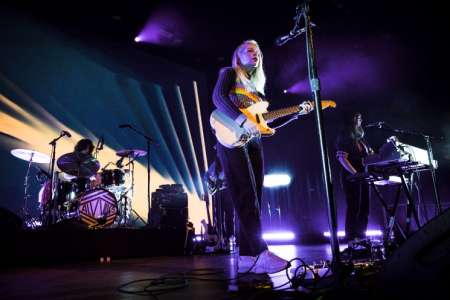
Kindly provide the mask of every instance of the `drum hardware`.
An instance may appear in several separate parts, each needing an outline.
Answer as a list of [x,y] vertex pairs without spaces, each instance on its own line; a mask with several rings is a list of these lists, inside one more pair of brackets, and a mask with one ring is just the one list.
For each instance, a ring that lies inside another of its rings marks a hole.
[[33,163],[49,163],[51,158],[47,155],[33,150],[21,149],[11,149],[11,154],[16,157],[23,160],[28,161],[27,171],[24,180],[24,203],[22,209],[23,219],[25,226],[35,228],[39,225],[37,219],[32,217],[31,216],[28,210],[28,200],[30,196],[28,193],[29,185],[30,187],[29,180],[29,174],[31,167]]
[[111,225],[117,217],[118,213],[117,201],[113,193],[105,189],[101,188],[96,188],[82,194],[79,198],[78,212],[81,221],[86,224],[90,228],[103,228]]
[[[134,162],[138,157],[142,157],[148,154],[146,151],[138,149],[124,149],[116,152],[116,155],[121,158],[116,162],[116,166],[123,168],[127,168],[127,170],[130,175],[131,184],[130,184],[129,188],[122,192],[118,197],[119,218],[117,222],[119,226],[128,226],[130,222],[131,213],[132,209],[132,200],[134,196]],[[116,169],[113,171],[119,170],[123,172],[121,169]],[[127,160],[125,164],[124,163],[125,158]]]
[[94,156],[97,160],[98,154],[98,152],[101,150],[103,150],[104,142],[104,138],[105,137],[101,136],[97,143],[97,144],[94,151]]
[[76,201],[77,197],[91,189],[90,177],[96,174],[100,166],[99,162],[93,157],[91,155],[75,151],[75,152],[66,153],[58,158],[57,165],[63,173],[62,175],[65,180],[56,179],[53,174],[53,194],[50,209],[51,220],[50,225],[62,219],[72,218],[78,215],[76,211],[78,206]]
[[111,186],[119,186],[125,183],[125,172],[120,169],[109,169],[107,170],[103,170],[100,174],[101,178],[102,186],[106,187]]
[[147,153],[145,150],[135,149],[124,149],[116,152],[116,155],[120,157],[134,158],[143,157],[147,155]]
[[58,140],[65,136],[70,138],[71,134],[63,129],[58,137],[54,139],[49,143],[52,147],[50,159],[50,164],[49,168],[50,178],[51,196],[51,200],[49,205],[48,210],[43,216],[43,224],[47,225],[55,223],[57,219],[57,206],[54,200],[55,192],[55,174],[56,152],[56,145]]
[[[62,133],[61,136],[52,141],[52,158],[31,150],[25,150],[27,155],[19,157],[17,152],[15,156],[29,161],[26,179],[25,202],[24,206],[26,211],[28,196],[28,183],[29,171],[32,162],[51,163],[49,167],[52,171],[45,176],[46,172],[39,168],[41,174],[38,179],[42,186],[39,195],[39,199],[43,224],[50,225],[68,219],[78,219],[90,228],[104,228],[114,223],[120,226],[128,226],[131,221],[132,210],[131,205],[134,192],[134,162],[137,158],[147,155],[146,151],[138,149],[127,149],[121,150],[116,153],[120,158],[120,162],[115,164],[120,168],[110,169],[105,169],[113,163],[109,163],[98,172],[100,165],[97,159],[91,155],[80,152],[73,152],[64,154],[55,160],[56,141],[67,134]],[[61,172],[53,170],[56,162]]]
[[147,201],[150,208],[151,197],[150,194],[150,177],[151,173],[150,156],[150,145],[152,144],[158,146],[160,145],[152,138],[143,132],[142,132],[134,127],[133,125],[129,124],[122,124],[117,127],[122,128],[128,128],[136,133],[146,140],[146,144],[147,164]]
[[57,164],[60,170],[70,175],[78,177],[90,177],[96,174],[99,169],[100,169],[100,165],[99,161],[89,154],[86,154],[78,152],[70,152],[72,153],[67,153],[58,158]]

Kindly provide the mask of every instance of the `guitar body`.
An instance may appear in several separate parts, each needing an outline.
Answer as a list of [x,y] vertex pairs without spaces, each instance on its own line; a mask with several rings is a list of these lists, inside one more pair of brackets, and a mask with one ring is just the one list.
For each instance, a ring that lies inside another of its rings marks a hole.
[[268,106],[268,102],[264,101],[262,101],[254,104],[244,109],[240,109],[241,112],[246,116],[248,120],[256,124],[258,130],[262,136],[270,136],[274,134],[275,134],[275,130],[271,128],[268,126],[266,121],[263,116],[263,114],[268,112],[267,110]]
[[[210,124],[214,131],[216,137],[219,143],[228,148],[234,148],[243,146],[254,136],[250,134],[235,121],[223,113],[216,109],[212,113],[210,117]],[[301,109],[298,105],[270,112],[267,112],[268,102],[264,101],[260,101],[244,109],[240,109],[247,119],[247,122],[251,122],[254,123],[261,136],[272,136],[276,131],[268,126],[268,120],[272,120],[281,117],[299,113]],[[331,100],[325,100],[321,102],[322,109],[329,107],[336,107],[336,103]]]
[[212,113],[210,117],[210,126],[214,129],[216,137],[220,144],[228,148],[233,148],[240,147],[244,146],[251,137],[244,128],[240,127],[235,121],[220,111],[216,109]]

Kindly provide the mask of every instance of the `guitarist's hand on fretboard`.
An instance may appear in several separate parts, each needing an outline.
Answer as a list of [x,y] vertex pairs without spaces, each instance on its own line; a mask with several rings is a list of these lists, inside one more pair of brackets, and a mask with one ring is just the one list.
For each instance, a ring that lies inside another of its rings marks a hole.
[[313,109],[314,107],[313,102],[309,101],[303,101],[299,106],[300,112],[299,110],[299,115],[304,115],[310,113]]

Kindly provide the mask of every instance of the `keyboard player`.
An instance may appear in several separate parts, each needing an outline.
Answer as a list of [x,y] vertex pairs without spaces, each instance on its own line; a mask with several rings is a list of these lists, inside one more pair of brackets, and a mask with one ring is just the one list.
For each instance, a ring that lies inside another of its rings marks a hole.
[[373,150],[364,138],[364,130],[362,124],[362,114],[358,112],[353,112],[345,115],[342,128],[336,140],[336,156],[341,166],[341,182],[345,194],[347,206],[346,214],[345,229],[347,239],[349,247],[365,239],[365,233],[367,229],[369,212],[369,185],[363,181],[351,181],[348,177],[364,171],[363,159],[369,155],[373,154]]

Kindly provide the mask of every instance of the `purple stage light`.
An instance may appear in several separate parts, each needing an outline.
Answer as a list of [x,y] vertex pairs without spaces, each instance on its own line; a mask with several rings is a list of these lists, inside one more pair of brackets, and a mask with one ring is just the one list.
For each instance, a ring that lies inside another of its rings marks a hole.
[[[352,93],[363,94],[380,90],[381,87],[386,88],[397,83],[400,79],[398,68],[392,68],[396,64],[394,55],[400,51],[399,45],[393,41],[380,43],[380,41],[369,38],[363,40],[359,40],[357,46],[350,36],[347,40],[329,40],[323,43],[321,54],[318,58],[318,65],[320,66],[319,75],[323,91],[335,95],[338,93],[352,91]],[[296,56],[292,53],[285,54],[281,59],[279,80],[284,84],[290,84],[288,92],[292,94],[309,95],[311,91],[306,69],[303,60],[298,60],[288,59]],[[303,44],[298,46],[303,48]]]
[[266,232],[262,234],[262,238],[266,241],[291,241],[295,239],[295,235],[293,232],[285,231],[279,231],[275,232]]
[[295,83],[290,87],[286,91],[292,94],[304,94],[309,93],[310,90],[308,80],[303,80]]
[[200,242],[204,240],[203,236],[201,235],[196,235],[192,238],[194,242]]
[[367,230],[366,232],[366,236],[368,237],[381,236],[383,235],[383,232],[380,230]]
[[[381,230],[368,230],[367,229],[366,234],[367,237],[382,236],[383,234]],[[338,231],[338,237],[345,237],[345,231]],[[330,237],[330,232],[328,231],[326,231],[322,234],[326,237]]]
[[[345,231],[338,231],[337,235],[339,236],[337,237],[345,237]],[[323,235],[326,237],[330,237],[330,232],[328,231],[324,232],[323,231]]]
[[186,38],[188,34],[188,29],[189,27],[178,12],[170,8],[160,8],[153,13],[149,18],[147,22],[138,35],[139,41],[135,42],[143,42],[165,46],[179,46]]

